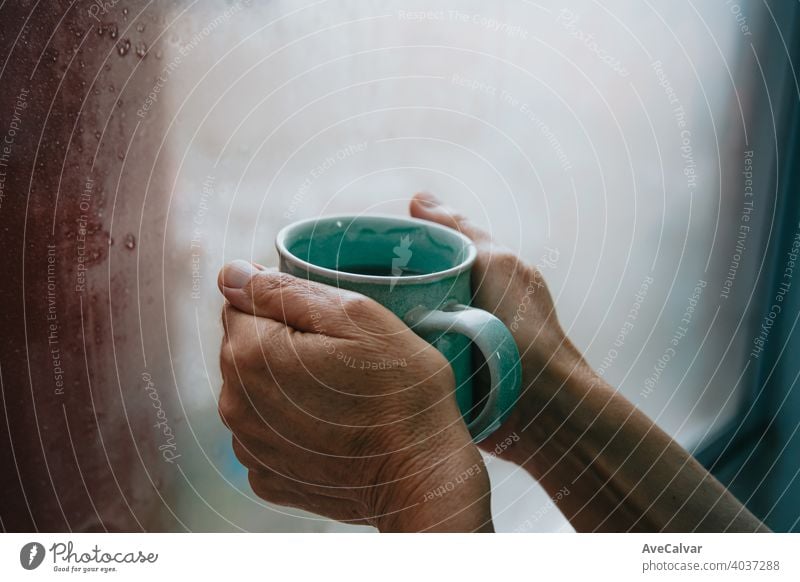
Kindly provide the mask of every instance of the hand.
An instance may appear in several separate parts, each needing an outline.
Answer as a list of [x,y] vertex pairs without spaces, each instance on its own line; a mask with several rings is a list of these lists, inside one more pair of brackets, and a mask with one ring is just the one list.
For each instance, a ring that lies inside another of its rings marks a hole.
[[572,370],[585,366],[582,356],[569,340],[558,322],[553,301],[543,277],[537,268],[522,261],[511,251],[494,243],[490,234],[477,227],[459,212],[443,205],[432,194],[420,193],[412,199],[410,210],[412,216],[441,224],[459,231],[471,239],[477,245],[478,255],[472,273],[473,305],[494,314],[510,329],[520,352],[523,374],[521,397],[509,418],[502,427],[480,445],[486,451],[495,451],[502,447],[504,458],[523,464],[531,452],[546,435],[536,433],[535,420],[543,414],[552,397]]
[[221,357],[223,385],[218,408],[223,421],[232,431],[235,456],[249,469],[249,481],[256,494],[266,500],[311,511],[341,521],[370,523],[383,531],[447,530],[452,531],[491,530],[489,480],[480,456],[469,435],[454,398],[454,377],[448,361],[386,308],[364,296],[236,261],[226,266],[219,276],[219,287],[229,302],[223,310],[224,335]]
[[474,304],[498,316],[511,330],[522,356],[523,392],[508,421],[481,445],[524,467],[541,484],[577,531],[767,531],[766,527],[744,507],[685,450],[593,371],[566,336],[557,321],[553,302],[539,272],[508,251],[493,244],[488,234],[472,225],[465,217],[441,205],[431,195],[416,195],[411,206],[412,215],[458,229],[474,240],[480,252],[473,272]]

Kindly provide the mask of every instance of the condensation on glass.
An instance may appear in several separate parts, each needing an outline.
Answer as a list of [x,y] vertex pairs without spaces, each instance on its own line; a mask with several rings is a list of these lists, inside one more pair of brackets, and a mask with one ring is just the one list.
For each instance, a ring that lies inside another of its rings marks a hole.
[[171,511],[170,483],[178,473],[175,445],[165,426],[179,422],[165,345],[163,251],[167,199],[163,187],[169,156],[159,146],[165,133],[160,110],[149,98],[160,72],[166,4],[131,0],[117,6],[112,2],[8,2],[0,10],[0,55],[4,56],[0,102],[3,195],[0,210],[0,246],[2,253],[0,359],[2,382],[0,517],[5,531],[132,531],[180,528]]

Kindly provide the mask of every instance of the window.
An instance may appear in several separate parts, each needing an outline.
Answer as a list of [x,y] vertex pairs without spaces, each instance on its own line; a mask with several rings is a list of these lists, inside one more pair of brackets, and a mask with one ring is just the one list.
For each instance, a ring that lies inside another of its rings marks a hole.
[[[395,2],[303,6],[283,1],[248,7],[221,21],[219,10],[208,5],[176,20],[173,53],[187,52],[170,80],[170,105],[177,119],[168,139],[179,160],[169,234],[183,256],[181,285],[188,288],[194,252],[203,274],[201,299],[176,303],[172,316],[185,333],[171,340],[185,356],[178,380],[181,395],[196,409],[186,420],[197,423],[215,403],[217,327],[195,315],[219,307],[213,279],[217,264],[239,257],[274,263],[272,240],[279,227],[293,220],[330,212],[404,212],[409,195],[426,188],[468,213],[528,260],[539,263],[545,252],[559,259],[542,270],[555,293],[562,322],[596,368],[686,447],[708,442],[737,417],[748,397],[753,370],[745,368],[765,290],[762,284],[775,217],[775,135],[785,118],[766,119],[775,96],[765,92],[761,73],[772,75],[776,17],[769,5],[617,2],[611,7],[583,0],[563,9],[530,2],[501,3],[458,2],[420,13]],[[535,531],[569,528],[537,484],[508,464],[492,461],[496,523],[500,530]],[[318,528],[315,521],[293,521],[272,510],[255,511],[254,502],[227,493],[226,517],[247,527]],[[214,480],[208,489],[225,489],[220,476],[203,458],[192,471],[192,481]],[[191,250],[192,219],[206,205],[199,248]],[[223,432],[202,424],[201,444],[213,449]],[[192,357],[201,345],[208,363],[200,368]],[[233,472],[237,485],[247,492],[243,474]],[[212,512],[201,523],[221,525]]]
[[[111,0],[54,11],[41,4],[0,3],[1,131],[15,143],[0,160],[0,244],[7,256],[8,274],[0,284],[4,327],[0,351],[0,382],[9,443],[0,485],[9,494],[0,510],[4,529],[331,531],[349,527],[264,503],[252,493],[217,414],[221,298],[215,282],[221,264],[240,257],[274,265],[277,229],[295,220],[330,213],[405,213],[410,195],[429,189],[491,231],[498,240],[540,267],[554,294],[562,324],[596,369],[712,470],[776,531],[800,530],[797,327],[800,299],[794,268],[798,230],[798,77],[792,64],[799,53],[796,2],[581,0],[568,2],[449,0],[412,6],[407,1],[244,0],[161,3]],[[501,531],[559,531],[571,528],[540,486],[500,457],[489,460],[496,527]],[[56,314],[58,352],[53,352],[49,314]]]

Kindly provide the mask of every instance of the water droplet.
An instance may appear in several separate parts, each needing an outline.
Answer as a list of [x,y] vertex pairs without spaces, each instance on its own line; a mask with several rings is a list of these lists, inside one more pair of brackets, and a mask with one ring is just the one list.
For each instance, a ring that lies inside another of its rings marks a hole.
[[98,36],[103,36],[105,31],[105,28],[102,24],[98,26],[97,31]]
[[130,40],[126,38],[118,44],[118,53],[121,57],[127,55],[130,49],[131,45]]
[[147,52],[147,45],[143,41],[136,44],[136,54],[139,58],[143,58],[146,56]]
[[144,32],[145,28],[145,24],[140,22],[141,23],[138,23],[136,28],[139,33]]
[[100,131],[96,131],[95,134],[96,139],[100,140],[101,136],[102,135]]
[[162,58],[162,52],[161,50],[157,50],[155,53],[155,58],[159,60]]
[[115,91],[115,86],[112,84],[110,84],[108,90],[109,88],[109,92],[114,93]]
[[114,39],[117,37],[118,33],[118,28],[116,24],[112,24],[108,26],[110,38]]
[[118,152],[117,156],[120,161],[124,160],[125,156],[123,152],[119,151],[121,152]]
[[128,234],[125,239],[125,247],[130,250],[134,249],[136,245],[136,240],[133,234]]
[[127,17],[128,13],[128,9],[127,8],[123,8],[122,13],[124,17]]
[[113,246],[114,242],[114,241],[113,237],[109,236],[108,235],[107,242],[108,246]]

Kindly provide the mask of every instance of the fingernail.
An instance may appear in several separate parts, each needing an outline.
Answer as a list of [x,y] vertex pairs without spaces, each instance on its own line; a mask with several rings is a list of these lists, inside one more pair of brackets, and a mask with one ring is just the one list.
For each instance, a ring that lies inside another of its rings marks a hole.
[[418,200],[422,203],[423,206],[430,207],[435,207],[441,204],[438,198],[432,194],[427,192],[421,192],[416,195]]
[[222,275],[222,283],[224,287],[235,289],[241,289],[249,282],[253,275],[259,272],[259,269],[249,262],[242,260],[236,260],[227,264],[224,269]]

